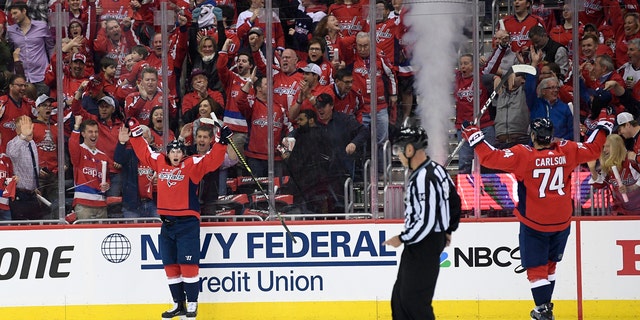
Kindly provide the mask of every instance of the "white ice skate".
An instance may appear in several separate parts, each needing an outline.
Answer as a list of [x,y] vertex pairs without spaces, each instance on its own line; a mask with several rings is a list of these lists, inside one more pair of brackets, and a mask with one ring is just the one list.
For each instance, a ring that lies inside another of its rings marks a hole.
[[195,320],[197,315],[197,302],[187,302],[186,313],[186,319],[189,320]]

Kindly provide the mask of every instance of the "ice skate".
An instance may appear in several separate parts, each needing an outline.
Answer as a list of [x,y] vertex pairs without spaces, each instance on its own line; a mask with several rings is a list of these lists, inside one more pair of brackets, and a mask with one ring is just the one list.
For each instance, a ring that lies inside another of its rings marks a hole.
[[531,320],[554,320],[555,318],[553,315],[553,303],[547,303],[533,309],[530,314]]
[[186,319],[189,320],[195,320],[197,315],[197,302],[187,302],[186,313]]
[[180,302],[178,303],[174,303],[174,304],[173,308],[169,310],[162,313],[162,320],[170,320],[175,317],[182,317],[179,319],[183,319],[186,314],[186,310],[184,304],[184,302]]

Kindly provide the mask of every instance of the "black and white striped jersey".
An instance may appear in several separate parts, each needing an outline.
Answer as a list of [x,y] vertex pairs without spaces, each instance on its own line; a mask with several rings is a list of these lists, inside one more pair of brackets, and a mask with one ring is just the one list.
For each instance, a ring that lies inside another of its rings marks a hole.
[[400,235],[400,240],[406,244],[411,244],[419,242],[431,232],[446,232],[450,233],[456,230],[459,223],[461,210],[460,199],[452,179],[444,167],[428,158],[424,163],[419,166],[410,176],[405,191],[405,229]]

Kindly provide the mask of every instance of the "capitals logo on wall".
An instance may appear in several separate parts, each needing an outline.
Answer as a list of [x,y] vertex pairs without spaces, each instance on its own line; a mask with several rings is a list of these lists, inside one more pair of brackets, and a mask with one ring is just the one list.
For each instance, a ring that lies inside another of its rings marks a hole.
[[131,243],[127,237],[119,233],[112,233],[104,238],[101,244],[101,252],[104,258],[108,261],[112,263],[119,263],[123,262],[130,256],[131,252]]

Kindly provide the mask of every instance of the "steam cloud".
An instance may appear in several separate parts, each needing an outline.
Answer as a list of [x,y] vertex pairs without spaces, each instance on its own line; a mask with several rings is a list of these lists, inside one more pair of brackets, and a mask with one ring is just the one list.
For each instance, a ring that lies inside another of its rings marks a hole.
[[433,160],[444,165],[449,153],[449,130],[453,128],[451,119],[454,115],[453,83],[454,79],[454,68],[457,64],[458,56],[456,48],[463,39],[462,32],[465,21],[471,11],[468,0],[411,0],[404,3],[409,6],[409,11],[406,17],[406,23],[410,28],[410,32],[406,35],[408,42],[414,44],[412,61],[415,75],[415,87],[419,96],[417,112],[421,119],[422,125],[428,133],[429,139],[428,153]]

